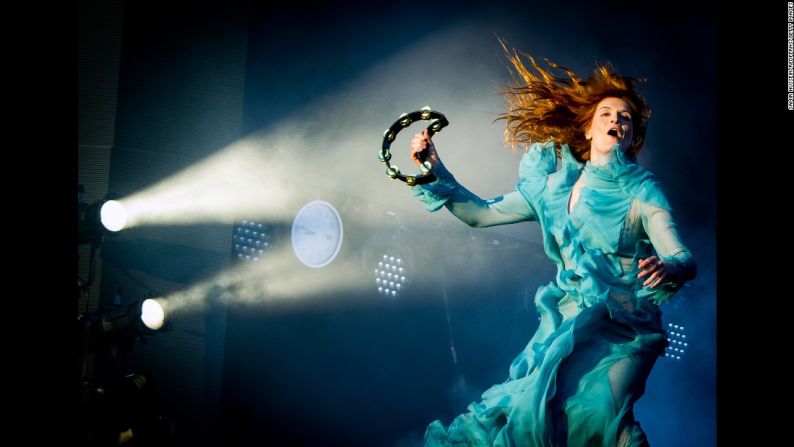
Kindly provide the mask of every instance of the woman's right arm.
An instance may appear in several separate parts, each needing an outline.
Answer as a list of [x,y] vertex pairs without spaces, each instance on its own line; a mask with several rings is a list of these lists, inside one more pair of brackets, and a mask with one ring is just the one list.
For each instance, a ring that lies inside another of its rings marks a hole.
[[441,162],[436,151],[425,130],[422,134],[415,134],[411,142],[411,158],[419,165],[419,153],[427,150],[426,158],[430,163],[437,178],[434,182],[423,185],[417,185],[413,187],[414,195],[424,202],[428,211],[435,211],[444,206],[460,220],[472,227],[487,227],[537,219],[523,195],[517,191],[486,200],[482,199],[459,184]]

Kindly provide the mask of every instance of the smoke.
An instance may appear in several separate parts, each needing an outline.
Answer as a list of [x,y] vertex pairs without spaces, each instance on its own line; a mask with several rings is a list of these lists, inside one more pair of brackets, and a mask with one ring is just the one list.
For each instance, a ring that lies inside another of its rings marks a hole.
[[187,289],[162,297],[160,301],[170,316],[183,311],[201,311],[214,304],[254,306],[268,302],[287,302],[320,295],[331,290],[337,293],[372,286],[370,277],[361,274],[361,265],[354,259],[339,259],[334,262],[333,268],[314,269],[303,266],[294,258],[288,246],[269,253],[262,262],[243,263],[194,285]]
[[[288,221],[302,204],[319,197],[338,206],[349,201],[372,201],[387,204],[386,209],[397,210],[405,218],[425,216],[424,206],[413,198],[404,183],[389,179],[377,157],[382,141],[382,133],[401,114],[429,105],[447,116],[451,124],[433,139],[445,163],[465,180],[466,185],[486,198],[512,190],[517,179],[516,166],[519,155],[506,150],[501,143],[503,126],[492,122],[502,108],[497,92],[505,73],[499,61],[498,44],[491,31],[471,25],[458,25],[436,33],[372,67],[331,94],[321,98],[277,122],[271,123],[173,176],[121,200],[128,209],[128,226],[159,225],[178,225],[213,222],[229,223],[237,219]],[[400,166],[404,173],[419,172],[407,156],[410,137],[424,129],[420,122],[401,132],[392,146],[393,164]],[[388,225],[392,219],[383,213],[359,215],[360,223],[373,227]],[[478,46],[458,44],[464,40],[480,42]],[[471,34],[482,34],[482,39],[471,39]],[[428,57],[428,48],[433,48],[432,57]]]

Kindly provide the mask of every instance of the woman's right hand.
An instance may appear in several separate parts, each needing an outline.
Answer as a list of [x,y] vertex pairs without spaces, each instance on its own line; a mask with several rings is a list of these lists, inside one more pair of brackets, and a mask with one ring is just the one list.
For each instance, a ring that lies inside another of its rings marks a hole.
[[430,162],[431,168],[435,168],[441,162],[433,143],[428,135],[428,130],[426,129],[421,133],[414,134],[410,144],[410,157],[416,165],[421,165],[420,154],[424,153],[424,160]]

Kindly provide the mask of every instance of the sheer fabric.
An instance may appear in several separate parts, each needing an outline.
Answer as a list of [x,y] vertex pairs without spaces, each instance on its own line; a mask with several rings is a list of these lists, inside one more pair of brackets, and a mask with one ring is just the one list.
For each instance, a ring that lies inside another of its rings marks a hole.
[[[523,155],[519,169],[519,181],[514,192],[485,201],[460,185],[443,165],[436,166],[437,181],[413,187],[413,192],[432,212],[444,207],[471,226],[491,226],[530,220],[540,223],[546,255],[557,265],[556,280],[539,288],[534,301],[541,318],[539,326],[522,352],[511,362],[507,380],[484,391],[480,402],[474,402],[446,428],[439,420],[430,424],[425,435],[426,446],[648,446],[647,440],[631,409],[643,392],[649,372],[668,343],[662,328],[659,304],[664,303],[696,272],[690,251],[680,242],[667,200],[653,174],[626,157],[616,146],[605,166],[579,163],[563,144],[559,170],[553,144],[535,144]],[[652,289],[641,284],[646,278],[637,278],[639,260],[655,253],[671,265],[671,273],[665,282]],[[573,185],[583,175],[579,199],[569,213],[568,205]]]

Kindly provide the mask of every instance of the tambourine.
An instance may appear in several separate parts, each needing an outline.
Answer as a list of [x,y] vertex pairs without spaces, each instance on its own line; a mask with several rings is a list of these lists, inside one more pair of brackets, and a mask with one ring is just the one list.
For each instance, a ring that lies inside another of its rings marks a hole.
[[382,147],[377,158],[386,165],[386,175],[393,179],[399,179],[411,186],[428,183],[436,180],[436,176],[432,171],[432,167],[430,163],[424,159],[424,155],[421,152],[419,155],[421,163],[419,167],[420,173],[413,175],[405,175],[401,173],[399,167],[390,165],[390,160],[392,156],[390,152],[390,147],[399,132],[414,122],[420,120],[430,121],[427,128],[429,137],[440,131],[449,124],[445,116],[439,112],[431,110],[429,106],[425,106],[419,110],[409,113],[403,113],[389,128],[384,131]]

